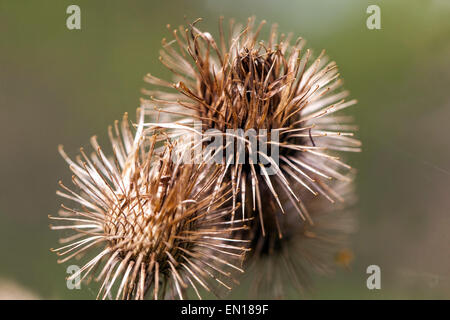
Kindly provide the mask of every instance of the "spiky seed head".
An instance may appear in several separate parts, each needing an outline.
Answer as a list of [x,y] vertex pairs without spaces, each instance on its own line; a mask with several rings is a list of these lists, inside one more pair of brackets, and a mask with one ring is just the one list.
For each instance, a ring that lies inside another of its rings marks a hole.
[[61,257],[59,263],[82,255],[95,247],[101,247],[95,256],[69,278],[81,281],[91,275],[94,269],[101,267],[96,278],[102,282],[98,297],[103,299],[113,297],[112,293],[116,288],[115,299],[142,299],[147,295],[153,298],[184,298],[187,287],[191,287],[200,298],[200,290],[219,292],[220,286],[229,290],[234,282],[233,272],[244,272],[240,267],[246,250],[246,241],[231,238],[231,233],[245,229],[243,221],[227,222],[231,209],[223,204],[230,196],[229,183],[216,184],[221,168],[204,162],[199,164],[185,164],[177,161],[183,152],[189,152],[191,146],[181,140],[175,142],[167,141],[160,147],[161,135],[146,133],[141,118],[135,135],[133,135],[126,114],[121,123],[109,128],[110,138],[114,152],[112,157],[107,158],[94,137],[91,142],[95,151],[90,157],[82,150],[76,161],[72,161],[60,147],[60,152],[69,165],[74,175],[72,180],[78,191],[73,191],[61,183],[62,191],[58,191],[59,195],[79,205],[73,209],[63,205],[58,217],[49,217],[65,224],[50,227],[55,230],[69,230],[74,233],[61,241],[64,245],[54,251]]
[[[312,287],[312,274],[331,275],[337,267],[349,267],[349,259],[352,254],[349,248],[349,236],[354,232],[356,227],[355,210],[354,206],[356,199],[353,182],[333,180],[332,186],[336,193],[346,201],[332,205],[323,197],[315,197],[303,191],[303,196],[306,202],[314,224],[310,224],[306,221],[298,222],[295,215],[283,214],[278,207],[268,199],[263,199],[263,206],[266,213],[264,216],[266,228],[266,235],[262,236],[259,220],[253,224],[250,234],[242,234],[252,240],[250,246],[252,250],[246,260],[245,267],[246,272],[244,282],[250,282],[249,296],[257,298],[286,298],[291,291],[302,295]],[[281,201],[286,204],[286,212],[293,210],[291,203],[281,194]]]
[[[276,25],[272,26],[268,39],[263,41],[258,38],[265,21],[255,27],[255,18],[249,18],[247,25],[243,27],[231,21],[228,28],[224,27],[222,18],[219,23],[219,37],[217,42],[209,32],[199,30],[197,21],[185,28],[173,29],[174,41],[163,40],[160,61],[174,73],[174,82],[162,80],[148,74],[145,79],[149,84],[176,89],[171,92],[156,90],[143,90],[151,98],[142,100],[142,105],[151,116],[171,120],[163,114],[180,117],[172,121],[186,125],[197,120],[201,121],[204,129],[216,129],[223,133],[230,129],[256,130],[267,129],[266,151],[275,145],[279,148],[278,159],[274,159],[271,154],[266,154],[275,174],[270,175],[259,157],[257,163],[234,164],[224,159],[228,169],[228,179],[233,181],[233,196],[246,199],[246,192],[251,194],[249,205],[243,200],[242,213],[250,206],[252,212],[257,209],[263,237],[266,232],[264,223],[271,220],[277,225],[277,216],[267,219],[262,216],[270,213],[262,208],[262,199],[269,198],[284,212],[287,205],[280,200],[282,194],[291,203],[292,213],[297,213],[301,220],[313,223],[303,191],[324,197],[332,203],[343,201],[333,188],[333,180],[348,181],[351,167],[342,162],[340,152],[359,152],[361,143],[352,137],[355,129],[351,117],[335,114],[355,104],[356,100],[345,101],[349,93],[343,89],[336,62],[329,62],[323,51],[314,60],[312,50],[304,49],[305,42],[301,37],[292,43],[292,35],[278,34]],[[273,137],[275,131],[278,139]]]
[[[186,28],[182,27],[173,31],[174,40],[169,41],[163,40],[160,61],[174,73],[174,81],[166,81],[149,74],[144,79],[156,87],[171,87],[172,91],[154,89],[142,91],[150,97],[142,100],[142,106],[151,117],[177,124],[189,125],[195,121],[201,121],[204,130],[216,129],[223,133],[230,129],[256,130],[267,129],[265,151],[275,145],[279,148],[278,159],[272,158],[273,153],[267,154],[275,174],[270,176],[260,158],[258,163],[235,164],[224,159],[228,180],[233,181],[233,198],[242,201],[242,216],[255,216],[250,236],[252,249],[247,265],[255,265],[260,261],[283,261],[285,269],[272,272],[290,275],[304,284],[303,262],[308,259],[314,269],[323,269],[319,257],[328,252],[333,252],[341,241],[327,241],[333,238],[346,238],[353,225],[350,212],[346,210],[355,197],[342,189],[352,190],[353,169],[342,160],[342,154],[349,152],[360,152],[361,142],[352,136],[358,128],[354,125],[352,117],[341,114],[344,109],[356,104],[356,100],[345,101],[350,93],[342,88],[342,82],[335,61],[329,62],[323,50],[315,59],[311,49],[305,49],[305,42],[301,37],[292,42],[292,35],[277,34],[277,26],[273,25],[266,40],[259,39],[265,21],[256,26],[254,18],[250,18],[245,26],[237,25],[233,21],[225,28],[222,18],[219,22],[219,35],[217,42],[210,33],[200,30],[196,21]],[[272,279],[267,272],[255,273],[265,279]],[[248,234],[236,235],[248,238]],[[272,133],[277,132],[277,140]],[[247,147],[247,159],[250,151]]]

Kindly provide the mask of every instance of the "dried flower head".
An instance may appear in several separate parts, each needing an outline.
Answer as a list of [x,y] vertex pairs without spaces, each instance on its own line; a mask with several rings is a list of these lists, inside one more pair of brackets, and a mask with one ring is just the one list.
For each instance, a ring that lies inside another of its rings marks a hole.
[[[349,166],[341,161],[336,152],[360,152],[360,142],[352,137],[355,129],[351,117],[333,114],[355,104],[356,100],[344,101],[349,93],[341,88],[342,83],[335,62],[329,62],[323,51],[316,59],[312,59],[312,51],[303,49],[305,42],[300,38],[291,44],[292,35],[278,37],[275,24],[266,42],[257,40],[265,21],[254,27],[255,18],[250,18],[244,29],[230,21],[228,36],[225,35],[222,19],[219,24],[219,39],[216,43],[210,33],[201,31],[196,27],[197,21],[185,29],[173,30],[174,40],[169,42],[164,41],[160,61],[174,73],[175,83],[167,82],[148,74],[145,79],[150,84],[174,89],[177,91],[143,90],[151,99],[143,99],[142,104],[149,114],[161,120],[161,114],[181,116],[183,125],[200,119],[204,129],[216,129],[224,134],[229,130],[267,130],[265,151],[276,145],[280,150],[275,154],[259,153],[260,157],[257,163],[235,164],[233,156],[225,159],[229,179],[233,184],[233,196],[236,197],[238,188],[242,199],[246,199],[246,190],[251,189],[252,210],[258,209],[262,235],[266,233],[264,214],[270,214],[263,210],[262,199],[268,197],[285,213],[286,204],[280,200],[281,193],[291,203],[292,211],[297,212],[301,219],[313,224],[302,190],[306,190],[315,196],[321,195],[332,203],[345,200],[333,190],[333,179],[348,181]],[[268,174],[267,163],[275,169],[273,175]],[[242,200],[242,211],[244,215],[246,201]],[[277,216],[272,221],[278,226]],[[246,159],[251,151],[247,147]]]
[[[250,246],[252,250],[245,267],[247,280],[251,285],[250,296],[261,298],[285,298],[293,288],[298,293],[302,293],[311,287],[311,274],[329,275],[337,265],[349,268],[349,235],[354,232],[356,225],[353,205],[356,198],[353,183],[334,180],[332,186],[334,191],[347,201],[330,206],[329,202],[323,197],[315,197],[304,191],[302,195],[306,202],[314,224],[303,221],[298,223],[295,215],[284,214],[269,199],[263,199],[264,214],[266,229],[266,236],[261,236],[261,229],[258,221],[253,226],[248,237],[253,240]],[[286,205],[285,211],[290,212],[292,204],[281,195],[281,199]],[[277,223],[273,220],[277,217]]]
[[[217,186],[217,176],[221,174],[221,167],[204,162],[199,164],[186,164],[174,160],[190,150],[189,143],[165,141],[165,146],[158,147],[159,140],[165,140],[159,134],[146,134],[141,118],[134,137],[126,115],[120,125],[116,122],[114,128],[108,128],[113,150],[113,157],[107,158],[93,136],[91,142],[95,152],[89,157],[81,148],[81,155],[73,162],[60,147],[60,152],[74,174],[72,180],[78,191],[73,191],[61,183],[62,190],[59,195],[75,203],[78,207],[72,209],[63,205],[58,217],[49,217],[66,224],[50,227],[54,230],[71,230],[73,234],[61,240],[64,246],[53,250],[61,257],[59,263],[82,255],[95,247],[101,247],[93,258],[69,278],[81,281],[91,275],[95,269],[100,268],[97,279],[103,281],[97,297],[110,299],[114,290],[116,299],[143,299],[147,294],[154,298],[183,298],[188,287],[192,288],[200,299],[199,289],[216,292],[221,287],[230,289],[234,281],[233,271],[243,272],[240,267],[245,251],[245,240],[230,239],[232,232],[245,229],[242,221],[228,222],[231,209],[224,204],[232,194],[228,182]],[[217,190],[216,197],[212,198],[212,189]]]
[[[303,230],[323,230],[314,219],[321,220],[319,213],[327,210],[339,212],[351,198],[348,192],[340,193],[341,185],[351,185],[353,175],[352,168],[341,160],[341,152],[360,152],[361,142],[353,138],[356,128],[351,117],[337,113],[355,104],[356,100],[345,101],[350,92],[342,90],[342,82],[335,62],[329,62],[323,51],[314,59],[310,49],[304,49],[305,41],[300,38],[291,44],[292,35],[278,35],[276,25],[272,26],[268,39],[264,42],[258,39],[264,23],[255,26],[255,18],[249,18],[247,25],[243,27],[231,21],[228,28],[224,28],[223,20],[219,20],[219,36],[217,42],[209,32],[202,31],[197,27],[198,19],[187,28],[181,27],[173,32],[174,39],[168,43],[164,38],[160,61],[174,73],[174,82],[166,81],[149,74],[144,78],[147,82],[160,88],[142,91],[151,98],[142,99],[142,105],[151,118],[169,122],[160,126],[176,128],[201,121],[203,131],[214,129],[224,134],[241,129],[245,132],[254,129],[264,141],[263,149],[257,162],[248,161],[243,164],[234,162],[240,156],[223,158],[228,181],[232,183],[234,208],[237,198],[242,201],[242,217],[257,213],[252,226],[252,258],[259,259],[265,251],[282,253],[289,252],[292,269],[302,270],[300,259],[293,259],[295,255],[319,254],[327,249],[321,243],[306,250],[285,244],[290,239],[297,244],[299,239],[313,233]],[[332,214],[327,223],[339,226],[336,230],[349,229],[339,223],[339,215]],[[245,159],[250,159],[250,144],[246,144]],[[273,174],[268,174],[268,164],[273,170]],[[320,248],[318,252],[311,252],[313,247]],[[278,147],[277,152],[272,152],[272,146]],[[310,242],[300,240],[301,244]],[[277,250],[268,250],[269,246]]]
[[[177,75],[178,82],[171,84],[147,74],[146,81],[153,84],[174,88],[179,92],[169,93],[157,91],[145,91],[152,96],[150,100],[143,100],[143,104],[150,113],[156,105],[156,112],[172,113],[202,120],[203,126],[224,132],[228,129],[268,129],[268,144],[276,143],[280,148],[280,163],[273,177],[267,175],[262,163],[235,166],[229,170],[235,172],[236,185],[243,185],[248,177],[251,181],[253,198],[261,212],[261,184],[265,183],[280,208],[284,210],[279,198],[280,192],[287,192],[301,217],[307,219],[309,215],[297,193],[293,191],[288,180],[295,180],[314,195],[321,193],[333,202],[337,197],[327,185],[332,178],[346,179],[338,170],[350,168],[326,151],[359,151],[360,142],[349,137],[354,134],[346,131],[354,126],[342,123],[351,120],[346,117],[331,117],[334,113],[354,104],[355,100],[345,102],[348,91],[335,92],[341,85],[335,62],[327,63],[323,53],[310,65],[311,51],[302,54],[303,40],[299,38],[293,46],[289,44],[290,37],[282,37],[279,42],[274,27],[267,42],[256,42],[264,21],[254,30],[254,19],[250,19],[245,29],[229,27],[234,30],[226,42],[221,19],[219,45],[209,33],[198,30],[194,24],[179,34],[174,30],[175,41],[164,44],[160,60]],[[270,130],[276,130],[280,141],[271,141]],[[273,188],[276,181],[280,188]],[[177,45],[180,51],[174,50]]]

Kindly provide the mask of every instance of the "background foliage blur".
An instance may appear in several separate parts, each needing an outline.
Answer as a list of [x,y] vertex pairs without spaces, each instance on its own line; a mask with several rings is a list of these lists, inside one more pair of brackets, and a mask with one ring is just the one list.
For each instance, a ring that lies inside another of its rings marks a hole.
[[[133,118],[144,83],[141,78],[148,72],[165,77],[171,76],[158,61],[161,38],[171,38],[165,24],[174,26],[203,17],[201,28],[216,34],[219,15],[245,22],[249,15],[278,24],[280,31],[304,37],[317,54],[323,47],[338,64],[346,86],[360,103],[351,110],[360,126],[360,134],[365,152],[352,157],[351,162],[359,171],[357,186],[359,197],[359,231],[353,238],[354,262],[349,269],[338,269],[335,275],[315,279],[317,284],[305,298],[450,298],[450,198],[448,194],[450,187],[450,2],[446,0],[400,1],[372,0],[321,0],[271,1],[267,0],[223,1],[218,0],[174,1],[90,1],[86,0],[32,1],[0,0],[0,11],[0,297],[14,296],[12,292],[28,290],[24,297],[79,299],[96,297],[91,289],[68,290],[64,281],[66,265],[58,265],[54,254],[48,249],[57,245],[58,233],[49,231],[47,215],[57,213],[60,201],[55,194],[58,180],[70,181],[69,171],[56,150],[61,142],[70,154],[75,154],[80,146],[87,146],[91,135],[97,134],[104,145],[108,145],[106,127],[128,110]],[[66,9],[71,3],[81,6],[82,31],[69,31],[66,27]],[[366,287],[366,266],[378,264],[382,271],[382,290],[369,291]],[[382,29],[371,31],[366,28],[366,8],[371,4],[380,5]],[[245,285],[232,294],[232,298],[245,297]]]

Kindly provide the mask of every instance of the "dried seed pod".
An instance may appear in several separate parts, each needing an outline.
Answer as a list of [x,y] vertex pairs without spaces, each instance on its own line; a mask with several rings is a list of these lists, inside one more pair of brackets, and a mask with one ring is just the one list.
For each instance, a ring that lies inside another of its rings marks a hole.
[[[189,144],[182,141],[165,141],[165,146],[157,147],[160,140],[166,139],[160,135],[146,133],[141,119],[134,137],[126,115],[120,125],[116,122],[114,128],[109,128],[110,138],[114,152],[113,157],[107,158],[94,137],[91,142],[95,152],[90,157],[82,150],[76,161],[72,161],[60,147],[60,152],[74,174],[72,181],[79,191],[73,191],[61,183],[62,191],[58,191],[59,195],[75,203],[79,207],[73,208],[63,205],[58,217],[49,217],[63,224],[50,227],[54,230],[70,230],[73,234],[60,240],[64,245],[54,250],[60,257],[60,264],[100,247],[95,256],[69,278],[81,281],[91,276],[96,268],[101,267],[96,279],[102,282],[97,298],[142,299],[147,296],[154,298],[183,298],[189,286],[201,299],[200,289],[219,293],[220,287],[230,289],[234,281],[233,272],[243,272],[241,266],[246,250],[247,241],[230,238],[232,233],[246,228],[242,221],[228,222],[231,208],[223,204],[230,198],[231,191],[229,183],[217,184],[217,178],[221,173],[221,167],[205,163],[184,164],[180,161],[182,154],[190,151]],[[217,191],[213,199],[213,189]]]
[[[160,120],[155,126],[171,127],[170,123],[161,124],[161,120],[171,120],[173,125],[188,126],[196,121],[201,121],[202,131],[213,129],[224,135],[244,139],[236,132],[254,130],[259,141],[255,161],[248,161],[255,151],[249,140],[245,138],[244,163],[239,163],[237,154],[222,159],[226,166],[228,180],[232,181],[234,199],[246,199],[246,193],[251,193],[250,209],[258,212],[262,235],[266,235],[265,220],[262,199],[269,197],[284,213],[286,205],[280,199],[282,193],[301,220],[313,223],[308,209],[303,190],[327,198],[331,203],[342,200],[333,189],[333,179],[348,181],[351,167],[342,162],[336,152],[360,152],[360,142],[352,137],[355,129],[350,116],[334,116],[335,113],[355,104],[356,100],[344,101],[349,93],[341,89],[342,82],[339,77],[336,62],[329,62],[323,51],[314,61],[310,49],[304,51],[304,42],[300,37],[294,44],[290,43],[292,35],[279,37],[274,25],[266,42],[257,40],[265,21],[258,26],[254,26],[255,19],[250,18],[244,29],[230,21],[228,38],[226,36],[221,18],[219,26],[220,35],[217,43],[210,33],[201,31],[197,28],[197,21],[185,29],[173,30],[174,40],[170,42],[163,41],[160,61],[175,74],[175,83],[164,81],[149,74],[144,78],[149,84],[176,89],[171,92],[156,90],[143,90],[151,99],[142,99],[142,105],[149,115]],[[246,201],[242,201],[242,214],[245,215]],[[172,115],[172,119],[163,116]]]
[[[224,28],[222,18],[219,23],[219,36],[217,42],[210,33],[199,30],[197,20],[187,28],[173,29],[174,41],[163,40],[160,61],[174,73],[174,82],[162,80],[148,73],[144,80],[158,88],[142,92],[150,97],[142,100],[142,105],[151,118],[160,120],[150,125],[174,129],[174,135],[181,135],[177,130],[196,125],[200,122],[204,141],[208,140],[205,131],[213,129],[225,136],[245,140],[244,163],[237,161],[240,155],[235,150],[233,156],[223,155],[222,159],[226,172],[224,180],[232,182],[234,208],[237,202],[242,201],[242,217],[255,216],[251,230],[252,254],[248,265],[253,265],[268,253],[278,262],[286,260],[275,258],[288,252],[291,263],[285,264],[286,268],[300,270],[304,260],[317,261],[312,257],[301,259],[292,257],[305,255],[318,256],[335,248],[333,241],[321,241],[330,233],[329,238],[345,238],[354,224],[350,218],[342,220],[347,214],[345,208],[355,199],[351,192],[342,192],[341,188],[352,190],[353,169],[341,160],[343,153],[360,151],[361,143],[353,137],[356,128],[351,117],[337,113],[355,104],[356,100],[345,101],[350,93],[342,89],[342,82],[335,62],[329,62],[323,51],[314,59],[311,49],[304,50],[305,41],[299,37],[292,45],[292,35],[279,35],[274,24],[266,41],[260,41],[259,37],[264,21],[255,27],[255,18],[249,18],[247,25],[243,27],[231,21],[228,28]],[[255,149],[245,134],[253,129],[259,142],[256,161],[249,161]],[[263,272],[259,275],[266,279],[273,279]],[[318,237],[307,237],[322,232],[326,233]],[[173,91],[161,90],[157,87],[169,88]],[[223,150],[231,144],[223,143]],[[318,262],[316,269],[322,269]],[[289,271],[282,274],[296,274]],[[245,132],[243,137],[238,130]],[[303,245],[310,249],[302,250]]]
[[[247,257],[245,266],[246,272],[245,277],[251,284],[250,296],[260,298],[285,298],[294,292],[302,294],[312,286],[311,274],[327,275],[332,274],[336,266],[349,267],[351,256],[349,248],[349,236],[355,231],[356,225],[354,204],[356,200],[353,183],[334,180],[332,187],[339,196],[345,199],[345,202],[340,202],[330,206],[325,198],[304,194],[314,225],[305,221],[300,223],[295,219],[295,215],[283,214],[280,209],[269,200],[263,200],[263,205],[265,212],[270,213],[264,215],[266,228],[266,236],[261,236],[261,228],[258,221],[253,226],[249,234],[242,235],[254,240],[250,246],[252,250]],[[288,212],[294,210],[288,200],[284,209]],[[287,201],[282,195],[281,200]]]

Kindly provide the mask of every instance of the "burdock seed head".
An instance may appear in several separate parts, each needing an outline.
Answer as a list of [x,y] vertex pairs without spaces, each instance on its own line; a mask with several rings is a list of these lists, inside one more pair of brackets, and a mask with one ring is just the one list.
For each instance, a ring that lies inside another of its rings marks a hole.
[[[298,222],[295,215],[289,214],[282,214],[279,208],[268,199],[263,199],[264,216],[266,229],[266,236],[261,236],[261,228],[258,220],[253,225],[249,235],[244,235],[253,241],[250,246],[252,250],[246,261],[246,281],[250,282],[250,296],[258,298],[285,298],[291,293],[302,294],[312,287],[312,274],[328,275],[333,273],[337,266],[349,267],[351,251],[349,249],[349,236],[354,232],[356,227],[354,203],[356,199],[354,191],[354,184],[350,181],[333,180],[332,187],[338,196],[345,199],[345,203],[340,201],[331,206],[325,197],[315,197],[305,192],[301,193],[311,215],[314,225],[304,221]],[[285,211],[289,212],[293,210],[291,202],[287,201],[283,193],[280,200],[286,205]]]
[[[232,224],[227,221],[232,209],[224,205],[232,193],[227,182],[217,187],[217,176],[221,174],[221,167],[205,163],[185,164],[175,160],[181,153],[189,151],[189,144],[180,140],[176,142],[165,141],[164,146],[157,148],[159,140],[164,140],[160,134],[146,134],[141,116],[136,134],[132,134],[126,114],[121,123],[109,128],[110,139],[113,147],[113,157],[107,157],[99,146],[95,137],[90,140],[95,151],[89,157],[82,148],[81,155],[73,162],[60,147],[60,151],[74,175],[72,179],[77,191],[73,191],[60,182],[62,190],[57,194],[76,204],[74,208],[63,205],[58,217],[49,217],[62,225],[50,226],[54,230],[69,230],[72,234],[60,240],[63,246],[53,250],[61,257],[59,263],[94,252],[95,256],[69,278],[80,281],[89,277],[98,269],[97,278],[101,283],[98,298],[113,298],[113,290],[117,299],[142,299],[147,296],[154,298],[184,298],[188,286],[200,297],[200,289],[216,292],[220,287],[230,289],[234,281],[233,271],[242,272],[240,265],[245,252],[245,241],[230,238],[232,232],[244,229],[242,222],[237,220]],[[220,190],[212,197],[211,189]]]
[[[254,216],[250,233],[237,233],[236,238],[251,239],[251,250],[246,266],[258,269],[250,275],[263,280],[255,280],[256,291],[273,297],[281,295],[280,283],[287,282],[299,288],[306,286],[309,269],[326,272],[332,267],[334,255],[345,246],[345,240],[355,224],[349,207],[353,201],[353,169],[342,160],[343,153],[360,151],[361,142],[352,137],[357,129],[351,116],[340,114],[342,110],[356,104],[356,100],[345,101],[350,93],[342,89],[342,82],[335,62],[328,60],[323,51],[315,58],[311,50],[304,48],[305,42],[301,37],[293,41],[292,35],[278,34],[276,25],[272,26],[267,39],[261,41],[260,34],[265,22],[255,25],[255,19],[250,17],[245,27],[231,21],[227,27],[220,18],[217,41],[209,32],[199,30],[198,20],[188,26],[173,30],[173,41],[163,40],[160,61],[175,74],[172,81],[166,81],[149,74],[144,79],[158,88],[142,91],[150,98],[142,100],[142,105],[151,118],[173,123],[173,128],[200,122],[203,130],[214,129],[228,136],[238,136],[235,131],[241,129],[244,133],[255,130],[264,150],[259,149],[257,162],[249,161],[253,146],[246,142],[245,163],[235,162],[239,155],[228,158],[224,152],[223,162],[228,180],[232,182],[233,206],[237,199],[242,202],[242,216]],[[268,165],[273,169],[268,173]]]
[[[162,120],[161,115],[173,115],[172,120],[184,125],[200,120],[204,129],[215,129],[224,134],[229,130],[255,130],[271,153],[258,151],[258,162],[236,163],[237,157],[224,159],[228,173],[228,178],[233,183],[233,197],[240,197],[242,201],[242,215],[249,206],[252,212],[259,211],[259,219],[255,219],[261,227],[263,237],[266,233],[265,223],[271,220],[278,236],[282,236],[277,214],[268,219],[263,215],[272,214],[273,210],[264,210],[263,199],[270,199],[284,215],[289,201],[290,211],[310,224],[314,223],[308,207],[304,190],[314,196],[321,196],[333,203],[345,200],[333,188],[333,180],[348,181],[351,168],[340,159],[339,152],[360,152],[360,142],[352,137],[355,129],[351,117],[335,114],[355,104],[355,100],[345,101],[349,93],[341,88],[342,82],[335,62],[329,62],[323,51],[315,59],[310,49],[304,49],[305,41],[300,37],[292,43],[292,35],[278,35],[276,25],[272,26],[269,36],[265,41],[258,39],[265,21],[255,27],[255,18],[249,18],[247,25],[243,27],[231,21],[228,27],[223,26],[223,20],[219,20],[219,36],[217,42],[210,33],[202,31],[197,27],[198,20],[187,27],[173,30],[174,39],[170,41],[163,40],[160,61],[174,73],[174,82],[162,80],[148,74],[145,79],[150,84],[173,89],[143,90],[151,98],[142,100],[143,108],[153,117]],[[251,148],[247,143],[245,159],[250,159]],[[272,147],[279,148],[279,152],[272,153]],[[272,174],[268,173],[267,164],[272,168]],[[250,192],[250,201],[244,201]],[[267,133],[260,133],[263,128]]]

